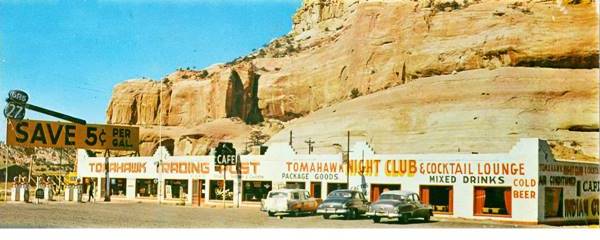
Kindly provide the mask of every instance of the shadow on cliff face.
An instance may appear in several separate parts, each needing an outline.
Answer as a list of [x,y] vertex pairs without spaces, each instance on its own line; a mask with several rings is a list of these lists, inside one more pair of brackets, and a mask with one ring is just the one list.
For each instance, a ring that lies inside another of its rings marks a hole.
[[591,69],[599,67],[599,54],[591,54],[589,55],[583,55],[565,56],[542,58],[529,58],[519,59],[515,66],[528,67],[535,67],[558,68],[585,69]]
[[237,117],[242,118],[246,124],[255,124],[265,121],[258,106],[258,84],[260,76],[250,69],[248,73],[248,77],[249,77],[246,88],[236,70],[232,70],[227,90],[226,107],[226,115],[228,118]]

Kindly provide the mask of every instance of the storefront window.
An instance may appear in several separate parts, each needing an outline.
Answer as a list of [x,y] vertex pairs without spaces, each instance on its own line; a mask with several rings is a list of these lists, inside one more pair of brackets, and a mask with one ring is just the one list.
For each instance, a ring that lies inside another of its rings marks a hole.
[[227,180],[225,184],[225,191],[223,194],[223,180],[210,180],[210,189],[209,200],[222,200],[224,194],[225,196],[225,200],[233,200],[233,181],[231,180]]
[[242,184],[243,184],[242,197],[242,201],[260,201],[261,199],[265,199],[268,193],[272,188],[272,182],[270,181],[243,181]]
[[173,199],[184,198],[187,196],[188,186],[188,180],[171,180],[167,179],[166,181],[165,179],[165,198],[168,199]]
[[561,188],[556,188],[546,187],[545,190],[545,196],[544,200],[545,206],[545,211],[544,215],[546,218],[553,217],[563,217],[563,189]]
[[399,184],[371,184],[370,198],[372,202],[374,202],[378,200],[380,195],[384,192],[395,190],[401,190],[401,185]]
[[127,190],[126,183],[126,179],[124,178],[110,178],[110,192],[112,196],[126,196],[126,188]]
[[345,183],[328,183],[327,186],[327,194],[328,194],[335,190],[342,189],[348,189],[347,184]]
[[475,187],[474,192],[474,215],[511,215],[512,202],[511,189],[510,187]]
[[158,184],[157,183],[156,184],[154,179],[136,179],[136,197],[153,197],[157,196],[157,188]]
[[421,199],[424,204],[428,204],[432,207],[435,212],[442,213],[453,213],[453,186],[420,186],[420,193]]
[[305,182],[286,182],[286,188],[289,189],[305,189]]

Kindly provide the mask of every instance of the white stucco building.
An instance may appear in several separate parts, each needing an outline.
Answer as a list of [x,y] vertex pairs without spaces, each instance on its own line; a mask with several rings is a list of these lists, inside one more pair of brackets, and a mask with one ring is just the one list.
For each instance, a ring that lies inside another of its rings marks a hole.
[[[160,149],[151,157],[109,157],[110,191],[113,199],[177,202],[188,205],[220,204],[224,194],[229,205],[257,205],[269,190],[283,187],[306,188],[313,196],[325,198],[333,189],[348,188],[347,177],[351,188],[363,189],[371,201],[376,201],[382,191],[399,189],[419,192],[423,201],[433,206],[435,215],[439,216],[537,223],[564,223],[574,221],[598,221],[600,185],[598,164],[556,161],[545,141],[533,137],[519,140],[508,153],[486,154],[451,153],[447,154],[379,154],[365,142],[355,142],[350,151],[349,178],[342,154],[297,154],[288,144],[272,144],[264,155],[242,155],[239,171],[234,167],[227,167],[225,186],[228,191],[222,193],[223,175],[222,169],[215,169],[213,156],[170,156],[164,148]],[[78,151],[77,175],[87,183],[93,179],[96,185],[96,196],[103,196],[105,187],[105,157],[89,157],[83,149]]]

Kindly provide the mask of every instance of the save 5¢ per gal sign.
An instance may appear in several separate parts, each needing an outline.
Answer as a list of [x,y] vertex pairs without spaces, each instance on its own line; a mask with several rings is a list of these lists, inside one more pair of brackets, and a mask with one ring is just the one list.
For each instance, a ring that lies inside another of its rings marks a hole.
[[66,122],[43,121],[31,120],[21,120],[9,119],[7,122],[7,144],[12,146],[33,147],[53,147],[57,148],[68,147],[87,149],[127,150],[135,151],[139,150],[139,127],[111,125],[88,124],[84,125]]

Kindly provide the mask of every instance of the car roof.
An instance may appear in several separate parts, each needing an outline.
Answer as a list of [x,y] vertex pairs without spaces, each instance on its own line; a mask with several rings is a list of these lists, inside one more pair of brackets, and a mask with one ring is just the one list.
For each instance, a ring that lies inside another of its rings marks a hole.
[[331,192],[361,192],[357,190],[346,189],[338,189]]
[[273,190],[270,192],[284,192],[288,193],[291,192],[303,192],[308,190],[302,189],[279,189],[277,190]]
[[404,190],[393,190],[391,191],[383,192],[382,195],[385,194],[403,195],[405,196],[408,195],[412,194],[416,194],[416,192]]

